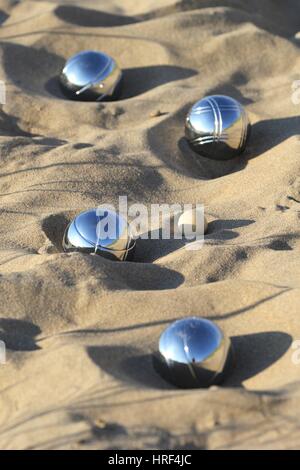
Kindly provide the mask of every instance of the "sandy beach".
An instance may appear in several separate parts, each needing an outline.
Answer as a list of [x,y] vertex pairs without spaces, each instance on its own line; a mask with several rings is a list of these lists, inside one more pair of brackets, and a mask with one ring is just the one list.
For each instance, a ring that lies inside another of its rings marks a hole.
[[[6,343],[7,363],[0,366],[0,449],[300,449],[300,117],[300,23],[300,0],[151,0],[23,1],[0,0],[0,79],[6,85],[6,104],[0,105],[0,339]],[[209,223],[203,249],[191,252],[175,240],[138,240],[134,262],[118,262],[81,253],[62,253],[62,236],[68,224],[77,213],[103,203],[117,204],[119,195],[127,195],[130,203],[204,204]],[[235,353],[235,364],[223,385],[207,389],[183,390],[169,385],[153,369],[151,357],[162,331],[174,320],[192,315],[214,320],[231,339]],[[223,162],[195,156],[184,138],[185,113],[201,97],[215,94],[231,95],[245,106],[252,124],[251,138],[243,156]],[[115,58],[125,74],[120,99],[112,102],[77,102],[66,99],[57,79],[68,57],[86,49],[101,50]]]

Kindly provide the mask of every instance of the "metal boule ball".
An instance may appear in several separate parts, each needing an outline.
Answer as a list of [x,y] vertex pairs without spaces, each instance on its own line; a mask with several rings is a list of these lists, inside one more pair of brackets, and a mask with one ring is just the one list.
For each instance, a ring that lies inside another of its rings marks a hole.
[[130,228],[126,220],[120,214],[108,209],[103,208],[99,209],[93,209],[82,212],[75,217],[67,227],[64,234],[62,245],[65,252],[80,252],[100,255],[113,260],[128,261],[133,258],[135,246],[135,240],[130,233]]
[[189,317],[174,322],[160,335],[158,352],[153,355],[153,362],[155,370],[167,381],[181,388],[203,388],[218,384],[222,381],[228,372],[231,364],[232,354],[231,342],[216,324],[206,319],[198,317]]
[[71,57],[66,63],[60,77],[60,81],[63,92],[71,99],[97,101],[116,99],[119,91],[122,77],[122,73],[115,60],[105,53],[96,51],[83,51]]
[[251,126],[245,109],[238,101],[228,96],[220,95],[213,95],[204,98],[194,104],[188,113],[185,124],[185,135],[188,142],[192,149],[198,154],[211,159],[220,160],[227,160],[235,157],[244,151],[250,135]]

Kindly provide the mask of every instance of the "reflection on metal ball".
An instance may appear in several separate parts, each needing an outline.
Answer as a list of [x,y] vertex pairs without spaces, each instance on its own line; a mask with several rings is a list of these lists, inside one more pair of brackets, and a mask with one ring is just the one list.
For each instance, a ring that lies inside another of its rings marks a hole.
[[154,368],[165,380],[181,388],[196,388],[207,387],[220,383],[228,371],[231,362],[232,352],[230,339],[225,336],[217,325],[210,321],[199,317],[190,317],[176,321],[169,326],[162,334],[159,341],[159,350],[153,357]]
[[250,134],[251,126],[246,112],[243,106],[236,100],[230,97],[221,95],[215,95],[206,97],[197,102],[190,110],[187,116],[185,126],[185,134],[190,146],[197,153],[208,158],[218,160],[227,160],[235,157],[244,151]]
[[92,51],[84,51],[75,55],[68,60],[60,76],[60,83],[65,94],[72,99],[98,101],[116,99],[120,86],[122,73],[114,59],[108,55],[102,52]]
[[129,227],[127,221],[120,215],[113,211],[103,208],[99,209],[93,209],[83,212],[76,216],[66,229],[64,235],[62,244],[64,251],[68,252],[77,251],[85,253],[94,253],[113,260],[119,260],[123,261],[132,259],[135,247],[135,240],[131,237]]

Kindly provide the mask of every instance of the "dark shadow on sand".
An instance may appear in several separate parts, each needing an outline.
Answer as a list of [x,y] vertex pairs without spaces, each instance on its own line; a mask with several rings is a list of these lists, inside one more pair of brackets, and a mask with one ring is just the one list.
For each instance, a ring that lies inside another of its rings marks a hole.
[[[176,239],[172,236],[168,239],[164,239],[161,227],[160,229],[147,232],[146,237],[137,239],[135,258],[135,262],[153,262],[158,259],[187,246],[192,241],[189,241],[184,238],[180,239]],[[230,220],[232,219],[224,220],[220,219],[210,223],[206,234],[205,235],[205,241],[225,241],[237,238],[240,235],[236,228],[248,226],[256,222],[253,220],[244,219]]]
[[197,70],[183,67],[168,65],[153,65],[151,66],[139,67],[124,69],[123,74],[124,74],[122,87],[119,98],[120,100],[134,97],[147,92],[155,88],[164,84],[189,78],[198,74]]
[[123,15],[119,15],[97,10],[93,9],[84,8],[73,5],[61,5],[56,8],[54,12],[57,17],[66,22],[75,25],[85,27],[110,27],[121,26],[136,23],[138,20],[133,17]]
[[41,348],[36,344],[35,339],[41,332],[40,328],[34,324],[28,321],[5,318],[0,318],[0,340],[4,341],[7,349],[15,351],[35,351]]
[[149,238],[141,238],[137,239],[136,249],[135,254],[135,262],[146,263],[144,262],[150,263],[161,257],[163,257],[175,251],[184,247],[187,242],[183,239],[176,239],[172,238],[168,239],[164,239],[162,229],[147,232],[146,236]]
[[205,236],[205,241],[220,241],[220,242],[229,240],[237,238],[241,234],[235,229],[242,227],[246,227],[256,222],[250,219],[235,219],[237,220],[230,219],[219,219],[209,223],[207,232]]
[[154,370],[152,364],[152,358],[151,354],[143,354],[142,352],[135,348],[127,346],[92,346],[87,348],[87,353],[90,358],[100,369],[113,376],[117,379],[133,385],[140,385],[140,386],[166,390],[167,389],[174,389],[174,387],[163,380]]
[[[300,122],[300,116],[296,116],[292,117],[263,120],[254,124],[252,127],[252,131],[247,150],[246,155],[248,159],[259,157],[261,154],[270,150],[286,140],[294,136],[299,136]],[[287,154],[285,158],[289,158]]]
[[34,94],[45,95],[45,91],[48,91],[45,86],[50,79],[60,73],[65,63],[65,59],[58,55],[50,52],[43,48],[36,48],[8,42],[1,42],[1,48],[3,52],[3,62],[5,70],[10,80],[19,88],[29,94]]
[[282,332],[275,331],[271,332],[265,332],[232,337],[232,342],[234,354],[234,365],[231,372],[226,380],[225,379],[224,385],[230,387],[241,387],[243,382],[262,372],[271,366],[276,362],[287,352],[291,345],[292,341],[292,337],[288,334]]
[[9,15],[2,10],[0,10],[0,25],[1,25],[8,19]]

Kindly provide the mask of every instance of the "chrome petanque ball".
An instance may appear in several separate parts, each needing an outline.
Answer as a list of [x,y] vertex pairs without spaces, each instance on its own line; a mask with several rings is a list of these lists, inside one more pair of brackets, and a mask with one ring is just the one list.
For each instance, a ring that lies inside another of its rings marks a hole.
[[118,94],[122,77],[122,73],[115,60],[111,57],[103,52],[91,51],[83,51],[70,58],[66,63],[60,77],[60,81],[62,89],[67,96],[72,99],[98,101],[105,100],[111,100],[116,98]]
[[244,151],[250,135],[251,125],[244,107],[236,100],[228,96],[218,95],[208,96],[195,103],[188,113],[185,125],[185,135],[190,146],[198,154],[211,159],[220,160],[227,160],[235,157]]
[[65,252],[80,252],[100,255],[110,259],[123,261],[128,260],[132,260],[134,254],[135,244],[135,240],[131,237],[128,223],[120,214],[108,209],[102,208],[100,209],[92,209],[81,213],[74,218],[68,226],[65,231],[62,244]]
[[231,340],[225,336],[218,326],[209,320],[198,317],[190,317],[173,322],[162,334],[159,341],[159,351],[153,355],[153,364],[156,371],[167,381],[181,388],[203,388],[218,384],[223,380],[229,370],[232,357]]

